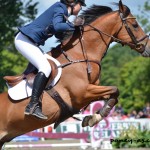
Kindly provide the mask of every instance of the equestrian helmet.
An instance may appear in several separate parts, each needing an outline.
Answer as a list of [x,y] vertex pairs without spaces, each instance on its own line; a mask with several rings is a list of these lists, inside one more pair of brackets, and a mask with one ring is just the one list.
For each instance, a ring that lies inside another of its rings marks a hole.
[[60,0],[60,2],[66,4],[66,5],[70,5],[74,3],[75,4],[79,2],[80,2],[82,6],[86,6],[85,1],[86,0]]

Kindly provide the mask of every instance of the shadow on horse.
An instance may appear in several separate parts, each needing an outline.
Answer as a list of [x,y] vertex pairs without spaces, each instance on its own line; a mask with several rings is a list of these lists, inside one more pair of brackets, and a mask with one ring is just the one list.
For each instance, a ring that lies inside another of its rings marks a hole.
[[[83,108],[92,102],[100,100],[105,100],[105,103],[102,109],[97,111],[95,114],[85,117],[82,122],[82,127],[88,126],[92,127],[100,121],[109,114],[110,110],[117,104],[118,100],[119,92],[117,86],[104,86],[100,84],[100,63],[106,52],[111,42],[117,42],[123,45],[127,45],[145,57],[150,57],[150,45],[149,36],[146,35],[137,22],[135,17],[131,14],[130,10],[127,6],[123,5],[121,0],[116,4],[120,10],[113,11],[110,7],[104,6],[100,6],[94,5],[86,10],[82,14],[85,18],[85,25],[81,28],[76,31],[71,35],[62,39],[62,44],[48,52],[48,55],[50,55],[56,59],[63,65],[59,66],[62,67],[62,74],[60,79],[58,83],[53,88],[51,87],[44,91],[42,95],[42,112],[49,118],[46,120],[40,120],[34,117],[30,116],[25,116],[24,113],[25,108],[28,103],[30,98],[26,98],[19,101],[15,101],[11,99],[7,92],[1,93],[0,96],[0,150],[4,143],[10,141],[14,138],[18,136],[39,128],[49,125],[56,122],[56,126],[61,122],[77,113]],[[59,98],[61,102],[57,102],[57,100],[55,100],[55,96]],[[55,71],[59,68],[54,68]],[[51,93],[54,93],[54,97]],[[16,93],[20,91],[16,91],[15,95]]]

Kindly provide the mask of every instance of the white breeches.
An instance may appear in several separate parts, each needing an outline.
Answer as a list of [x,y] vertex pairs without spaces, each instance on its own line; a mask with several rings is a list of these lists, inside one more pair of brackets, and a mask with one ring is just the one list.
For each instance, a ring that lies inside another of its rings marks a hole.
[[30,63],[31,63],[37,68],[39,72],[43,72],[44,73],[46,77],[50,77],[49,76],[51,72],[51,67],[48,61],[45,57],[43,53],[41,52],[40,48],[33,43],[28,37],[24,35],[20,32],[16,35],[15,40],[15,46],[18,51],[27,59],[28,59]]

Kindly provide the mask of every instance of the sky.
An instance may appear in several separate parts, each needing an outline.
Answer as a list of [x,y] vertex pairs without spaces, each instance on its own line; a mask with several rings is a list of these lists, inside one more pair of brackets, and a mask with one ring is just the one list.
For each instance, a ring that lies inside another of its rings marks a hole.
[[[139,7],[144,5],[144,3],[148,0],[122,0],[123,4],[127,5],[130,9],[132,13],[132,14],[137,15],[139,12]],[[38,7],[38,12],[37,16],[38,16],[53,4],[56,2],[60,1],[58,0],[32,0],[35,2],[39,2],[38,6],[37,9]],[[113,9],[117,9],[116,6],[111,5],[112,2],[119,2],[119,0],[85,0],[85,1],[87,5],[87,7],[89,7],[94,4],[99,5],[103,5],[112,7]],[[53,37],[47,40],[45,45],[40,47],[45,51],[47,51],[51,49],[51,47],[53,47],[59,44],[57,42],[56,44],[56,39]],[[83,11],[85,9],[87,9],[83,7]],[[113,8],[114,7],[116,8]]]

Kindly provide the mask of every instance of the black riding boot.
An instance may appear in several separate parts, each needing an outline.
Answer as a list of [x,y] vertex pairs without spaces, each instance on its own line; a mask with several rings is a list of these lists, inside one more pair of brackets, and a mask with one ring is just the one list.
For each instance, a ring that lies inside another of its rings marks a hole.
[[48,79],[45,75],[44,73],[40,72],[36,75],[36,76],[34,80],[32,94],[31,99],[29,103],[25,109],[25,110],[24,114],[28,115],[32,115],[37,117],[38,118],[43,119],[47,119],[47,118],[42,112],[42,108],[40,102],[40,97],[48,81]]

